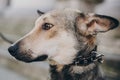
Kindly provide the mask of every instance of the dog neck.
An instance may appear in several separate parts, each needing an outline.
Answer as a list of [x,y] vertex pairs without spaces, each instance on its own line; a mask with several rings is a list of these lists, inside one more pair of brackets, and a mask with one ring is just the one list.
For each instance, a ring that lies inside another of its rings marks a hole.
[[75,65],[84,66],[90,65],[89,64],[97,62],[102,63],[103,62],[102,57],[104,55],[97,52],[97,46],[95,46],[95,48],[91,51],[85,55],[80,54],[85,50],[83,50],[79,51],[76,57],[73,62],[74,63],[69,64],[71,65]]
[[68,65],[60,65],[53,63],[55,65],[50,65],[51,79],[52,80],[89,80],[87,79],[92,80],[96,80],[98,77],[98,63],[96,62],[101,62],[102,60],[102,56],[104,55],[101,55],[97,53],[96,54],[97,46],[91,51],[90,51],[89,55],[80,56],[80,51],[77,56],[79,56],[74,59],[73,63],[72,63]]

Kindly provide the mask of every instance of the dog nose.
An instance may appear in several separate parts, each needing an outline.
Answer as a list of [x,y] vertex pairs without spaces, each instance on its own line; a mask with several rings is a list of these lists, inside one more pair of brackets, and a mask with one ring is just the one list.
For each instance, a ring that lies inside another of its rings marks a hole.
[[19,48],[16,46],[10,46],[8,49],[9,53],[13,56],[17,55],[16,54],[16,50]]

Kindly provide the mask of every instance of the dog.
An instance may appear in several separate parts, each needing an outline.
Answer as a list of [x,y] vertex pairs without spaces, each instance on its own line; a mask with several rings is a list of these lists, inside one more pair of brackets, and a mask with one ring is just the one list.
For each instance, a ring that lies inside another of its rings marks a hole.
[[40,16],[36,21],[35,23],[35,27],[26,35],[19,40],[17,41],[8,48],[9,53],[17,59],[21,61],[27,62],[27,63],[39,61],[48,61],[50,65],[51,79],[52,80],[104,80],[104,79],[99,72],[99,63],[102,62],[102,57],[103,55],[97,53],[97,44],[96,37],[98,33],[103,33],[116,28],[119,24],[119,21],[113,17],[102,15],[91,13],[86,13],[86,14],[78,10],[72,9],[67,9],[69,8],[66,9],[54,10],[47,13],[44,13],[40,11],[37,11]]

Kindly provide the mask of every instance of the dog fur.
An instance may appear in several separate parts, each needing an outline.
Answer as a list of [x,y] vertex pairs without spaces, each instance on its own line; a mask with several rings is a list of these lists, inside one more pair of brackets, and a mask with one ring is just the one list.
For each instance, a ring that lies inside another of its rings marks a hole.
[[[86,14],[78,10],[72,9],[63,9],[61,10],[54,10],[44,14],[43,12],[38,11],[38,12],[41,16],[37,19],[35,23],[35,27],[32,30],[32,31],[16,42],[8,49],[11,55],[15,57],[17,59],[26,62],[42,61],[46,60],[49,61],[50,67],[51,76],[51,80],[102,80],[102,78],[99,74],[99,71],[98,64],[94,63],[92,63],[86,66],[80,66],[76,65],[70,66],[70,65],[77,56],[79,51],[81,51],[83,52],[79,54],[82,55],[89,55],[89,52],[94,49],[97,44],[96,41],[96,36],[97,34],[102,32],[106,32],[117,27],[119,24],[119,22],[115,19],[111,17],[103,15],[93,14],[95,13],[90,13]],[[47,25],[49,27],[44,27]]]

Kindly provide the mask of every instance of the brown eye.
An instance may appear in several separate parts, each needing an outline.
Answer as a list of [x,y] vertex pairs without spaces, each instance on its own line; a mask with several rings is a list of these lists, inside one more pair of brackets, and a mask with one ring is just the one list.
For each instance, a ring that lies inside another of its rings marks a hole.
[[48,30],[54,26],[53,24],[49,23],[45,23],[42,25],[42,29],[47,30]]

